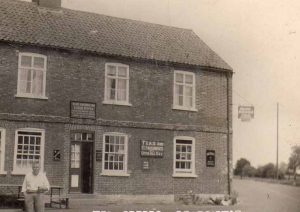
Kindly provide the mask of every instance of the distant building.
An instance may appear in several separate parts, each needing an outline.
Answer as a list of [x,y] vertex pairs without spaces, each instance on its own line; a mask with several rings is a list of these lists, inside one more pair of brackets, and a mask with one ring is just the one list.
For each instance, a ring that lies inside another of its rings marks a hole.
[[226,194],[230,188],[230,173],[232,154],[232,138],[231,134],[232,114],[232,69],[191,30],[113,17],[61,8],[60,0],[53,1],[39,0],[32,2],[26,2],[15,0],[0,0],[0,147],[0,182],[20,184],[25,174],[30,168],[33,160],[40,160],[51,184],[63,186],[66,192],[92,193],[97,194],[140,195],[147,194],[172,196],[190,191],[199,194]]

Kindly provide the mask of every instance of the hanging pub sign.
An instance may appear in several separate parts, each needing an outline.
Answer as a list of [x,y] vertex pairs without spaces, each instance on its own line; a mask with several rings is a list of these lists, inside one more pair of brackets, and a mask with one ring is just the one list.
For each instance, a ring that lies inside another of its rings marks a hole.
[[252,119],[254,118],[254,106],[239,106],[238,109],[238,118],[241,119],[242,122],[248,122]]
[[215,150],[206,150],[206,166],[209,167],[215,167]]
[[159,158],[163,157],[164,147],[164,143],[160,141],[153,141],[141,140],[141,157],[154,157]]
[[71,101],[70,104],[70,114],[71,118],[91,119],[95,119],[96,117],[96,105],[95,103],[81,102]]

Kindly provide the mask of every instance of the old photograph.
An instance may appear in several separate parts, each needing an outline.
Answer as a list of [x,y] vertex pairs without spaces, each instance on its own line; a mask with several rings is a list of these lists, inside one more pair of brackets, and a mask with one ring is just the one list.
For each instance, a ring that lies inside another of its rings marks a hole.
[[41,212],[45,211],[72,212],[300,212],[300,95],[297,88],[300,84],[300,61],[298,55],[300,51],[300,1],[293,0],[106,0],[0,0],[0,212]]

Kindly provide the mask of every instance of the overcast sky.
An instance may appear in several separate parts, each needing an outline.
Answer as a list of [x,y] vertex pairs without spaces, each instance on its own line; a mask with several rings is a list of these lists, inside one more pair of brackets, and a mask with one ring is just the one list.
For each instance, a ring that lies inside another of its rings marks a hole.
[[[120,17],[179,27],[192,29],[234,69],[233,99],[234,161],[242,157],[249,159],[254,166],[276,161],[276,102],[280,103],[279,120],[279,161],[288,161],[291,145],[300,143],[300,73],[300,62],[299,58],[300,48],[300,0],[294,0],[157,0],[62,0],[63,7]],[[237,118],[237,106],[251,104],[255,106],[255,117],[250,123],[240,122]]]

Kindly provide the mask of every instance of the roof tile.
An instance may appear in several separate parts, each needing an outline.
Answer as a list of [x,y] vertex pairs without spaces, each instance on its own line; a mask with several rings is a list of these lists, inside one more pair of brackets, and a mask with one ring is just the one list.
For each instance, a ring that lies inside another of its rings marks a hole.
[[16,0],[0,0],[0,40],[5,41],[10,41],[62,48],[68,48],[120,56],[178,63],[210,67],[228,70],[233,69],[213,51],[191,30],[138,21],[107,16],[91,13],[72,10],[63,8],[59,11],[43,9],[33,3]]

